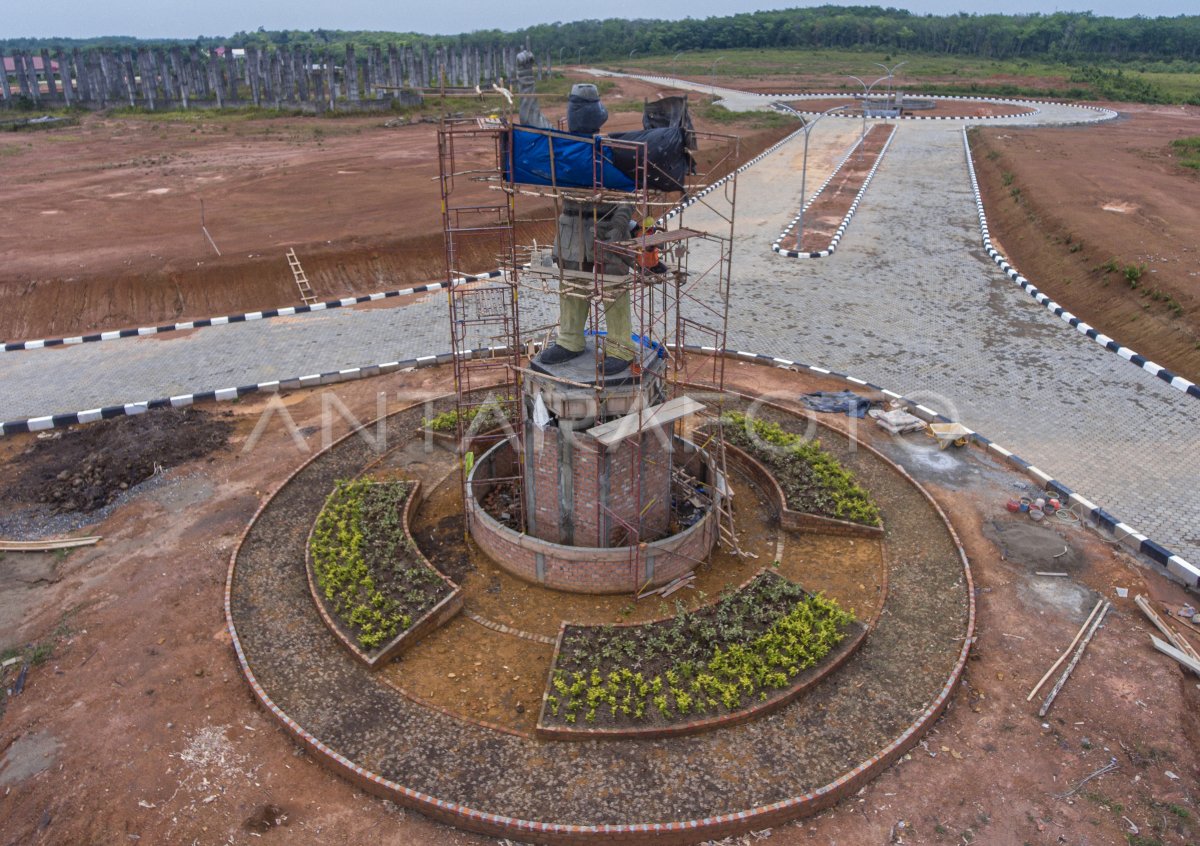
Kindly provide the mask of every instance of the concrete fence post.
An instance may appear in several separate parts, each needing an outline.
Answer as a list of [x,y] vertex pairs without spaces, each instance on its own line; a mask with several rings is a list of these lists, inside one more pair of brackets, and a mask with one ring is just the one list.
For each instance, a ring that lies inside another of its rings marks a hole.
[[10,91],[7,67],[7,58],[0,49],[0,102],[7,103],[10,99]]
[[256,46],[246,46],[245,51],[247,81],[250,87],[252,100],[255,107],[261,106],[261,96],[258,69],[258,51]]
[[357,103],[360,99],[357,58],[355,49],[353,44],[347,44],[344,74],[344,82],[347,98],[353,103]]
[[29,74],[25,62],[25,55],[23,51],[14,51],[13,55],[14,69],[18,82],[20,96],[30,101],[35,101],[34,96],[30,89],[29,78]]

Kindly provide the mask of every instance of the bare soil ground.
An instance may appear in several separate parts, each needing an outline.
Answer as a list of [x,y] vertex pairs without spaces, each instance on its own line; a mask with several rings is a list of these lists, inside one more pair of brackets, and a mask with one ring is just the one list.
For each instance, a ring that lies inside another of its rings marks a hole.
[[1193,381],[1200,380],[1200,202],[1200,173],[1179,166],[1172,156],[1171,140],[1200,134],[1200,107],[1108,104],[1122,113],[1121,119],[1094,126],[1055,128],[985,127],[972,132],[972,146],[993,240],[1027,278],[1073,313],[1129,347]]
[[[0,196],[0,338],[14,341],[279,307],[298,302],[299,296],[284,254],[295,247],[317,296],[322,299],[408,287],[445,276],[435,123],[387,127],[388,116],[251,118],[198,112],[186,118],[86,116],[78,126],[6,138],[0,145],[5,177]],[[640,128],[640,111],[618,110],[624,101],[638,103],[661,88],[634,80],[619,80],[605,98],[613,112],[607,130]],[[741,149],[743,161],[781,138],[787,129],[745,130]],[[493,255],[463,256],[467,272],[493,269]],[[699,120],[696,128],[720,132],[741,131]],[[566,108],[551,106],[545,110],[553,120]],[[201,229],[202,221],[222,255],[218,255]],[[521,203],[536,218],[536,203]],[[455,107],[470,110],[467,99]]]
[[[257,508],[282,480],[321,445],[325,392],[334,392],[361,421],[375,415],[377,392],[386,391],[389,411],[406,406],[413,391],[448,391],[450,374],[432,369],[292,394],[271,401],[272,417],[254,434],[268,399],[247,399],[221,408],[233,411],[229,448],[178,467],[157,484],[141,487],[87,531],[105,536],[101,545],[62,557],[10,555],[0,562],[0,648],[34,657],[23,692],[0,705],[0,844],[237,843],[357,844],[371,840],[426,844],[479,844],[493,841],[449,829],[370,797],[312,763],[256,706],[232,655],[221,606],[230,549]],[[1003,500],[1014,493],[1011,474],[964,465],[951,455],[894,441],[865,424],[827,416],[885,450],[916,450],[918,473],[954,521],[972,562],[979,612],[973,659],[945,717],[912,753],[855,796],[823,814],[776,830],[765,843],[1117,844],[1138,829],[1139,844],[1188,844],[1200,837],[1196,786],[1200,777],[1200,681],[1149,648],[1146,623],[1131,602],[1138,591],[1177,609],[1188,596],[1081,527],[1039,527],[1004,512]],[[1046,720],[1024,695],[1067,645],[1098,594],[1114,599],[1114,609]],[[840,387],[840,382],[731,362],[729,380],[740,390],[781,396]],[[32,435],[0,440],[0,460],[9,462],[35,441]],[[1069,793],[1082,779],[1115,759],[1119,767]],[[349,422],[332,414],[331,436],[348,432]],[[20,662],[3,669],[3,687],[12,688]],[[1069,578],[1036,577],[1044,569],[1067,569]],[[1115,586],[1129,588],[1130,599],[1115,598]]]

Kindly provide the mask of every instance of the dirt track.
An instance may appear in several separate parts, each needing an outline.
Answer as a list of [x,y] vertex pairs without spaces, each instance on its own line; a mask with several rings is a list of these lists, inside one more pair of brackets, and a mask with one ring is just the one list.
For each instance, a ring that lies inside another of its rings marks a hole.
[[[295,246],[319,299],[401,288],[442,278],[444,270],[435,124],[384,127],[385,117],[247,119],[234,115],[197,114],[193,119],[87,116],[78,127],[9,137],[0,144],[5,177],[0,209],[0,339],[36,338],[278,307],[299,301],[284,252]],[[637,80],[621,80],[605,98],[614,109],[607,130],[640,128],[640,111],[615,111],[623,99],[640,100],[660,89]],[[751,157],[787,132],[777,129],[744,132],[741,159]],[[471,271],[495,267],[494,256],[479,255]],[[201,201],[207,228],[222,256],[218,256],[201,230]],[[729,131],[699,121],[696,128]]]
[[[1124,118],[1096,126],[1060,128],[985,128],[974,133],[973,150],[993,240],[1023,275],[1073,313],[1147,357],[1193,381],[1200,381],[1200,202],[1200,174],[1179,167],[1171,157],[1170,140],[1200,134],[1200,108],[1119,105]],[[1125,267],[1146,266],[1135,287],[1125,276]],[[1103,266],[1115,259],[1115,271]]]

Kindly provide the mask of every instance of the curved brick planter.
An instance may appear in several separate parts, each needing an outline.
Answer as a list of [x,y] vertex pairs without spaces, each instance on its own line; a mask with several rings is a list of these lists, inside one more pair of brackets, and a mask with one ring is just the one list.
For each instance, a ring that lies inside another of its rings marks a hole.
[[793,531],[805,531],[847,536],[870,537],[883,537],[885,532],[882,526],[877,527],[823,516],[811,513],[788,509],[786,495],[769,469],[747,452],[732,444],[726,444],[726,457],[753,479],[772,501],[771,506],[778,515],[781,527]]
[[[427,635],[454,617],[463,607],[463,591],[428,561],[412,539],[411,516],[421,501],[419,481],[410,481],[411,489],[405,501],[402,517],[402,528],[411,548],[423,566],[435,573],[450,588],[450,593],[389,642],[370,652],[363,651],[333,616],[317,585],[311,558],[311,542],[316,523],[310,528],[305,544],[305,565],[307,581],[313,600],[322,619],[339,642],[359,661],[371,669],[378,669],[413,646]],[[333,493],[326,498],[327,505]]]
[[687,572],[707,557],[716,541],[718,531],[717,512],[711,508],[693,525],[676,534],[635,547],[575,547],[551,542],[508,528],[485,511],[475,494],[478,487],[485,484],[494,465],[511,446],[505,441],[495,445],[477,461],[471,472],[468,488],[472,495],[466,504],[473,539],[498,566],[521,579],[558,590],[583,593],[632,593],[649,586],[662,585]]
[[[767,699],[730,713],[661,725],[602,728],[579,727],[547,722],[548,698],[558,661],[563,639],[571,623],[563,622],[555,642],[555,648],[535,732],[537,737],[548,740],[579,741],[606,739],[640,739],[649,740],[682,736],[741,724],[767,715],[790,703],[803,693],[811,689],[838,670],[860,647],[869,633],[868,626],[856,621],[852,623],[846,637],[814,667],[797,675],[790,686],[768,694]],[[671,615],[656,620],[616,625],[612,628],[633,628],[671,620]],[[769,569],[765,567],[738,588],[744,588]]]

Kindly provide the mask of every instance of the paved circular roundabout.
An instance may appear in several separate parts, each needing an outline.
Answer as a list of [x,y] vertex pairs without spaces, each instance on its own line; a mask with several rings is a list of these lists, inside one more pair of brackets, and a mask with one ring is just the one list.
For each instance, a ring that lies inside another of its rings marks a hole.
[[[619,835],[624,841],[693,842],[769,827],[825,808],[857,789],[911,747],[944,708],[965,663],[975,620],[969,565],[942,511],[908,475],[863,444],[852,444],[831,430],[821,430],[821,442],[853,471],[883,512],[885,531],[879,558],[887,602],[872,612],[872,627],[866,641],[839,669],[769,716],[687,737],[575,742],[546,741],[404,694],[404,658],[380,674],[366,669],[333,637],[311,600],[304,563],[307,533],[336,481],[354,476],[380,458],[367,440],[354,432],[308,460],[259,509],[232,555],[226,593],[226,614],[239,662],[260,703],[325,765],[368,790],[455,826],[498,836],[557,843],[601,842]],[[393,466],[423,461],[415,447],[422,407],[391,414],[384,423]],[[836,547],[797,533],[786,543],[819,548],[830,570],[838,569]],[[769,410],[786,429],[811,432],[810,421]],[[482,621],[468,596],[462,628]],[[499,636],[493,628],[476,627],[491,638]]]

